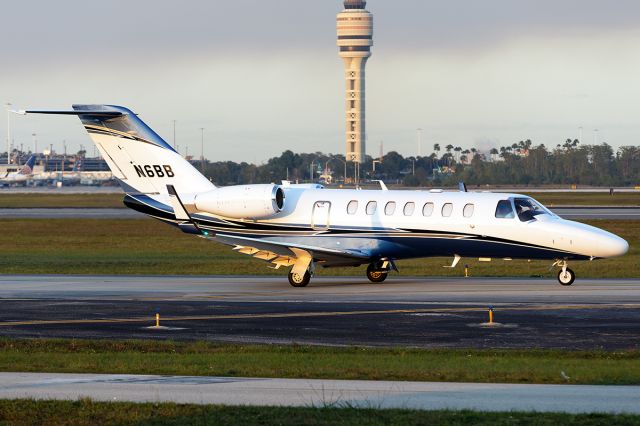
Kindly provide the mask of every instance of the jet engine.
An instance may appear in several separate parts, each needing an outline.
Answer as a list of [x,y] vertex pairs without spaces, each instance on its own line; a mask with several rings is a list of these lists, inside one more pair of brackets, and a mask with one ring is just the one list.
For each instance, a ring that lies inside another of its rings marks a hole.
[[194,201],[195,206],[198,210],[229,218],[240,219],[260,219],[270,217],[280,212],[284,207],[285,195],[284,191],[280,186],[273,184],[262,184],[260,185],[242,185],[217,188],[214,190],[203,193],[197,194]]

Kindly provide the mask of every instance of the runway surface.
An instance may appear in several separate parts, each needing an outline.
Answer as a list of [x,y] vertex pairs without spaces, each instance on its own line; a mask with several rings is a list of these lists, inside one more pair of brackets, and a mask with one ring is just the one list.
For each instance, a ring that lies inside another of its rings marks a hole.
[[640,413],[640,386],[594,386],[499,384],[329,380],[168,376],[30,373],[0,373],[0,398],[69,399],[89,398],[101,401],[162,402],[205,404],[317,407],[334,406],[338,407],[475,410],[490,411],[526,411],[582,413]]
[[[308,288],[291,288],[284,277],[145,277],[113,276],[0,276],[0,336],[27,337],[181,339],[255,343],[480,348],[640,349],[640,279],[610,280],[578,279],[572,287],[562,287],[553,279],[407,278],[392,277],[383,284],[370,284],[365,278],[315,278]],[[162,329],[151,328],[156,312],[160,312]],[[489,306],[494,308],[495,325],[487,326]]]
[[[115,219],[119,218],[126,219],[147,218],[148,216],[130,209],[124,208],[0,208],[0,218],[28,218],[51,219]],[[640,219],[640,208],[636,207],[565,207],[550,209],[555,213],[564,218],[572,220],[588,219],[629,220]]]

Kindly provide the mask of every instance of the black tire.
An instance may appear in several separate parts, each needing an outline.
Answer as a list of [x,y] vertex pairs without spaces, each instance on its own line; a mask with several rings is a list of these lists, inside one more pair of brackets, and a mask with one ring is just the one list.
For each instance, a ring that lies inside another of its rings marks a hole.
[[311,276],[310,272],[306,271],[302,277],[300,277],[300,274],[295,274],[291,272],[288,275],[288,279],[291,286],[296,287],[305,287],[309,284]]
[[559,271],[557,276],[558,280],[559,283],[564,286],[568,286],[572,285],[575,279],[575,274],[571,269],[567,268],[564,275],[562,270]]
[[388,271],[382,270],[377,269],[376,265],[373,263],[367,267],[366,275],[369,280],[374,283],[381,283],[385,281],[388,275]]

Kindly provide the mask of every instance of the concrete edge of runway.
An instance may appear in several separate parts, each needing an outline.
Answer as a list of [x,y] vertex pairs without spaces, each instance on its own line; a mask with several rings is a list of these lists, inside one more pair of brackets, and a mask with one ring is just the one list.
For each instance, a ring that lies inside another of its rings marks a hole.
[[553,385],[521,384],[385,381],[261,378],[190,376],[124,375],[52,373],[0,373],[0,399],[28,398],[39,400],[49,399],[72,400],[87,398],[98,401],[159,402],[264,406],[310,407],[356,407],[360,408],[436,410],[440,409],[503,412],[513,411],[538,412],[640,414],[640,386]]

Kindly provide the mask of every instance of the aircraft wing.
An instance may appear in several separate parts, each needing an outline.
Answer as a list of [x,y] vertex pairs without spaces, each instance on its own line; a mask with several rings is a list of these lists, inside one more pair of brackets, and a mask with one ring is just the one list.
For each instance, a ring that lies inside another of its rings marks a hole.
[[369,262],[370,256],[367,252],[348,250],[337,250],[311,246],[290,244],[264,240],[255,238],[243,237],[218,233],[215,237],[215,240],[223,244],[234,246],[234,250],[274,264],[276,269],[282,266],[292,266],[295,262],[296,258],[301,255],[309,255],[320,264],[324,266],[345,266],[358,265]]

